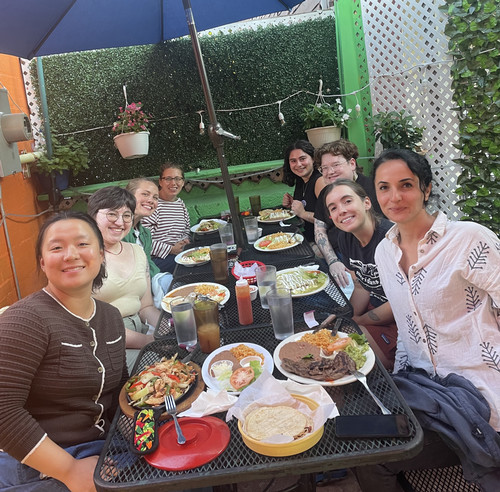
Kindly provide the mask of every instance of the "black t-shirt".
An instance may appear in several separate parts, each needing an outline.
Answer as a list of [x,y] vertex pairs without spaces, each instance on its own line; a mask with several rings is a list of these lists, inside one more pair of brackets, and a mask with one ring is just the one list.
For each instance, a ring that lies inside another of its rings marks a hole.
[[377,226],[369,243],[363,248],[357,238],[352,234],[339,230],[338,237],[339,250],[343,263],[349,270],[353,271],[364,289],[370,293],[370,302],[375,308],[388,301],[381,285],[378,271],[374,259],[375,250],[381,240],[384,239],[386,233],[394,224],[386,219],[382,219],[381,223]]
[[[305,210],[311,212],[315,211],[317,203],[317,198],[314,192],[316,181],[321,177],[321,173],[315,169],[306,184],[299,176],[296,180],[296,186],[294,191],[293,198],[303,202]],[[314,241],[314,224],[304,220],[304,236],[309,241]]]
[[[318,197],[315,210],[314,218],[320,220],[326,224],[328,240],[336,252],[338,249],[338,237],[339,231],[333,223],[333,222],[330,218],[330,214],[325,205],[325,187],[323,189]],[[368,177],[360,174],[355,181],[361,185],[366,192],[371,201],[373,209],[381,215],[383,215],[377,200],[374,186],[372,180]]]

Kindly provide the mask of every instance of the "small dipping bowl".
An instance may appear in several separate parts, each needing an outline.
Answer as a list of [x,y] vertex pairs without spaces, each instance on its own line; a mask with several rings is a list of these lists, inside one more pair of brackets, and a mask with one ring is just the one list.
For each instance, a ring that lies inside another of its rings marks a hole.
[[228,360],[221,360],[214,362],[210,367],[210,375],[214,377],[215,379],[216,377],[217,379],[218,373],[226,368],[228,368],[232,370],[233,364],[233,362]]
[[263,231],[263,229],[259,227],[258,230],[258,237],[259,239],[262,235]]
[[248,356],[241,359],[240,361],[240,365],[243,367],[249,366],[251,361],[259,361],[262,367],[264,364],[264,362],[260,356],[251,355],[253,356]]
[[258,287],[254,285],[251,285],[249,286],[250,290],[250,297],[251,301],[252,301],[256,300],[258,291]]

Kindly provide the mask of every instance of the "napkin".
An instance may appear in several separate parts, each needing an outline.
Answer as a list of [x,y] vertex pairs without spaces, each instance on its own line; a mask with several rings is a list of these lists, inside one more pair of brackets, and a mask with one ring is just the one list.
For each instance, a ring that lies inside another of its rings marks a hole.
[[207,391],[201,393],[198,397],[192,404],[190,408],[182,412],[177,415],[181,417],[187,416],[194,417],[202,417],[208,415],[225,411],[229,409],[238,399],[237,397],[229,394],[223,390],[219,390],[207,389]]
[[249,267],[244,267],[238,262],[236,262],[234,266],[234,275],[238,277],[251,277],[256,276],[256,269],[260,266],[256,263],[252,263]]

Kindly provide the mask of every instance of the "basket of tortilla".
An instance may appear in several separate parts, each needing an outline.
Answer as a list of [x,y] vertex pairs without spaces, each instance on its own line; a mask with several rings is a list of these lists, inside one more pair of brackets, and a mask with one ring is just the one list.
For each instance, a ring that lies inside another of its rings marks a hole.
[[292,402],[281,405],[270,406],[260,405],[251,405],[243,411],[244,421],[238,420],[238,428],[246,445],[255,452],[268,456],[289,456],[301,453],[312,447],[321,439],[324,429],[323,425],[316,429],[314,428],[313,413],[318,407],[318,403],[302,395],[292,394]]
[[177,403],[189,395],[190,391],[195,385],[197,377],[196,370],[191,366],[182,362],[177,358],[177,354],[170,358],[163,358],[159,361],[147,367],[129,379],[124,387],[129,405],[137,409],[150,408],[161,408],[164,404],[164,397],[167,395],[172,395]]
[[273,223],[278,222],[282,220],[287,220],[295,217],[295,214],[289,210],[279,208],[277,209],[264,209],[259,212],[258,221],[266,223]]
[[259,261],[253,260],[249,261],[235,262],[235,263],[231,271],[232,275],[237,279],[242,277],[247,280],[248,284],[256,284],[257,281],[255,272],[256,272],[257,267],[264,266],[264,263]]

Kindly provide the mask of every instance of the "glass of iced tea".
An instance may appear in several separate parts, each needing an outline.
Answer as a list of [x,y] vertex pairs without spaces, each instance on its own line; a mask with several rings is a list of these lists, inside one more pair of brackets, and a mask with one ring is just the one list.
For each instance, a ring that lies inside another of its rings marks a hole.
[[210,353],[220,346],[220,337],[219,314],[218,303],[208,298],[203,298],[195,301],[193,308],[196,323],[198,339],[202,353]]

